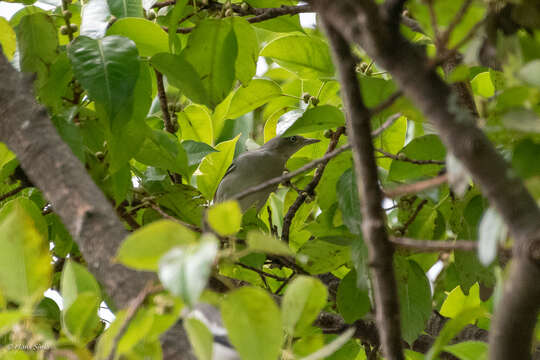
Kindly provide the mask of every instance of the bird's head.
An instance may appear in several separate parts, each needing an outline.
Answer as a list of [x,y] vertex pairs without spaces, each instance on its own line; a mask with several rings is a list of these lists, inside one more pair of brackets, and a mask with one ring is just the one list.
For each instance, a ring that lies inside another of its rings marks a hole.
[[283,137],[279,136],[274,138],[265,143],[262,147],[265,151],[272,151],[278,153],[287,159],[303,147],[307,145],[319,142],[321,140],[308,138],[298,135],[291,136]]

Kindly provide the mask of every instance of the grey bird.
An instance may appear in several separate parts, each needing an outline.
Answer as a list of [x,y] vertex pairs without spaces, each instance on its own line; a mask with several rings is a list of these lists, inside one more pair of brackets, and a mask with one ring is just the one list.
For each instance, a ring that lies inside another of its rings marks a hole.
[[[236,158],[226,172],[219,185],[214,198],[214,202],[222,202],[232,198],[237,194],[247,189],[279,176],[283,174],[287,160],[295,153],[303,147],[307,145],[319,142],[320,140],[306,138],[298,135],[286,137],[277,137],[273,138],[260,147],[255,150],[249,151],[242,154]],[[272,192],[276,190],[278,185],[272,186],[244,197],[238,200],[243,213],[251,207],[255,206],[258,212],[263,207],[267,199]]]

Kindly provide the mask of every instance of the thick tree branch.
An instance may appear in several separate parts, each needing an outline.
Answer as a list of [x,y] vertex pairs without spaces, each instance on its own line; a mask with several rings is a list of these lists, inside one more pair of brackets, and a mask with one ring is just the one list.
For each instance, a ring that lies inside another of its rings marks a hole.
[[[21,166],[30,179],[43,193],[77,243],[88,265],[88,269],[94,274],[116,306],[124,307],[129,305],[129,301],[137,296],[148,282],[156,279],[154,274],[131,270],[115,262],[114,258],[121,242],[127,234],[123,225],[115,214],[115,210],[92,180],[81,163],[62,140],[48,117],[46,110],[35,102],[33,94],[33,81],[30,76],[19,73],[12,67],[4,56],[0,56],[0,139],[16,154]],[[173,328],[165,337],[164,354],[170,354],[166,359],[193,359],[187,352],[189,345],[183,328]],[[175,330],[174,339],[169,334]],[[182,337],[187,340],[182,344]]]
[[333,58],[337,66],[341,87],[341,93],[347,116],[347,133],[352,146],[354,163],[357,174],[357,186],[362,202],[362,228],[365,241],[368,247],[370,269],[372,273],[373,288],[376,307],[376,322],[384,355],[389,359],[399,360],[404,358],[401,341],[399,306],[396,281],[393,268],[393,247],[388,238],[385,227],[385,219],[382,207],[382,193],[378,184],[377,166],[373,154],[373,147],[370,126],[370,114],[363,102],[355,70],[355,62],[348,44],[332,25],[324,12],[319,12],[332,48]]
[[490,346],[490,359],[494,360],[514,358],[525,359],[530,357],[532,334],[539,309],[540,283],[540,211],[536,203],[523,184],[481,131],[475,125],[471,112],[459,106],[458,98],[436,73],[423,52],[411,44],[384,22],[376,3],[366,0],[357,1],[349,0],[330,2],[320,0],[312,2],[317,11],[337,27],[347,40],[358,44],[383,68],[387,70],[405,93],[437,128],[444,144],[465,166],[490,202],[502,216],[515,240],[514,253],[509,279],[505,283],[503,296],[497,308],[492,328]]

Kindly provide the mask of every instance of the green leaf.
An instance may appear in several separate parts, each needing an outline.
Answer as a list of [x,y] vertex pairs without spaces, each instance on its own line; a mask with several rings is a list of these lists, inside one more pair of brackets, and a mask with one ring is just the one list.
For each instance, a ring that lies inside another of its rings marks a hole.
[[259,50],[258,40],[256,34],[251,25],[244,18],[235,16],[230,18],[236,38],[238,49],[238,53],[235,64],[235,72],[236,78],[240,80],[244,86],[248,86],[252,78],[256,72]]
[[206,107],[199,105],[192,104],[185,108],[182,112],[178,113],[178,120],[183,140],[192,140],[208,144],[213,144],[214,140],[213,136],[212,121],[211,117]]
[[159,53],[164,53],[168,51],[168,41],[166,33],[155,23],[146,19],[138,18],[123,18],[114,22],[107,31],[107,35],[117,35],[126,37],[132,40],[136,45],[140,56],[147,57],[153,56]]
[[68,49],[68,54],[70,58],[75,76],[93,100],[103,105],[111,121],[115,118],[122,108],[130,99],[136,84],[140,69],[137,47],[133,41],[121,36],[114,35],[95,40],[84,36],[80,36],[72,42]]
[[281,136],[288,136],[296,134],[302,134],[342,126],[345,124],[345,118],[342,112],[336,107],[329,105],[322,105],[309,109],[289,127],[287,129]]
[[213,346],[213,336],[209,329],[205,325],[205,324],[195,318],[189,318],[184,321],[184,325],[189,339],[192,346],[194,352],[198,360],[212,360]]
[[179,23],[188,0],[180,0],[175,2],[174,7],[172,7],[172,11],[169,11],[167,15],[168,25],[169,49],[170,53],[178,54],[182,50],[181,45],[179,39],[176,35],[176,30],[178,29]]
[[347,323],[352,323],[357,320],[360,319],[370,311],[371,305],[369,295],[367,289],[360,289],[357,285],[357,278],[355,270],[351,270],[340,282],[338,287],[336,299],[337,307],[339,312]]
[[[426,135],[414,139],[403,148],[399,153],[404,155],[409,158],[415,160],[428,160],[445,161],[446,151],[444,146],[437,135]],[[443,166],[436,164],[420,165],[398,160],[393,160],[388,175],[388,180],[394,181],[413,180],[421,177],[436,176]]]
[[464,294],[460,286],[458,286],[451,291],[448,295],[441,307],[440,314],[446,317],[453,318],[458,316],[461,312],[468,308],[478,307],[481,303],[479,295],[479,286],[476,282],[469,290],[469,294],[467,295]]
[[319,279],[306,276],[299,276],[292,281],[287,287],[283,298],[282,307],[282,317],[284,330],[290,335],[301,334],[308,329],[315,320],[320,312],[326,304],[328,295],[326,288]]
[[538,154],[540,154],[540,145],[538,142],[534,142],[530,139],[524,139],[516,144],[513,151],[512,156],[512,160],[511,162],[513,167],[521,177],[526,179],[531,177],[540,175],[540,162],[536,161]]
[[197,103],[207,105],[211,105],[208,93],[208,90],[195,69],[183,56],[164,53],[158,53],[152,57],[151,62],[156,69],[166,76],[169,83],[176,87],[192,100]]
[[101,323],[97,313],[101,300],[96,294],[90,292],[79,294],[73,303],[69,307],[64,310],[62,321],[64,329],[71,340],[82,345],[87,343],[97,336],[101,327]]
[[142,2],[139,0],[107,0],[110,11],[112,15],[119,19],[122,18],[131,17],[135,18],[143,16],[142,6]]
[[206,201],[202,198],[201,194],[197,189],[187,185],[181,184],[176,184],[167,190],[168,191],[156,199],[159,205],[165,208],[172,210],[176,216],[177,216],[182,220],[200,227],[204,208]]
[[[53,114],[61,108],[64,100],[62,98],[68,89],[68,85],[73,80],[73,75],[70,62],[67,56],[66,52],[62,52],[49,67],[48,76],[41,85],[39,89],[39,97],[43,104],[56,110],[51,114]],[[53,115],[50,119],[53,120],[57,117]],[[78,157],[80,156],[74,151]],[[72,126],[74,125],[70,122],[69,122]]]
[[122,243],[118,251],[117,260],[123,264],[134,269],[156,271],[158,268],[159,259],[167,252],[174,247],[192,244],[196,242],[196,234],[187,228],[177,223],[167,220],[161,220],[152,223],[130,234]]
[[209,154],[218,151],[206,143],[189,140],[185,140],[182,142],[182,146],[183,146],[188,158],[188,165],[191,167],[199,164],[205,156]]
[[48,237],[48,227],[46,222],[41,213],[41,211],[33,201],[28,198],[24,197],[18,197],[5,203],[0,210],[0,222],[1,222],[13,213],[16,209],[19,210],[29,217],[32,222],[32,225],[44,239]]
[[240,229],[242,218],[242,213],[239,205],[237,201],[227,201],[225,202],[216,204],[207,210],[207,217],[209,225],[221,236],[230,236],[236,234]]
[[48,250],[48,244],[39,233],[31,216],[24,207],[14,206],[10,212],[0,220],[0,290],[3,297],[19,304],[30,304],[42,297],[43,292],[49,287],[51,274],[51,260]]
[[503,243],[506,239],[508,232],[507,228],[502,218],[494,208],[490,207],[486,211],[483,216],[479,226],[478,245],[478,257],[481,263],[485,266],[487,266],[496,259],[498,246]]
[[478,341],[467,341],[459,343],[453,345],[449,345],[444,347],[444,351],[449,353],[457,357],[462,360],[483,360],[487,359],[488,349],[488,344],[484,342]]
[[268,234],[258,231],[249,231],[246,240],[250,250],[257,252],[262,252],[267,254],[284,255],[288,255],[290,256],[294,254],[287,245],[283,242]]
[[350,249],[349,246],[344,246],[320,240],[313,240],[305,243],[298,251],[297,260],[303,269],[312,274],[320,274],[332,271],[336,269],[351,259]]
[[[256,27],[275,32],[290,32],[297,31],[304,32],[304,31],[300,23],[299,15],[290,15],[288,16],[281,16],[261,22],[254,23],[253,25]],[[266,0],[247,0],[246,2],[250,5],[255,8],[268,8],[279,7],[282,5],[296,5],[295,1]]]
[[15,32],[6,19],[0,16],[0,43],[3,52],[9,61],[11,61],[15,52],[16,48],[16,37]]
[[16,324],[25,317],[25,313],[21,311],[17,310],[7,310],[3,309],[0,313],[0,335],[4,336],[3,335],[11,331],[14,325]]
[[459,315],[454,318],[447,321],[429,351],[426,355],[425,360],[432,360],[437,359],[437,357],[447,344],[468,324],[485,314],[485,310],[481,307],[465,308]]
[[402,333],[403,339],[411,345],[422,331],[423,331],[432,311],[431,296],[431,292],[429,282],[421,267],[415,262],[400,256],[394,256],[394,262],[400,307],[400,313]]
[[169,170],[187,176],[188,172],[187,165],[187,156],[183,147],[174,135],[162,130],[153,130],[150,136],[145,139],[139,151],[135,157],[136,160],[144,164],[157,167],[165,170]]
[[280,86],[271,80],[259,79],[254,79],[248,86],[239,88],[234,94],[231,101],[228,112],[227,117],[228,118],[234,119],[259,107],[265,104],[270,100],[281,95],[282,93]]
[[31,72],[39,72],[46,71],[46,65],[51,64],[57,55],[58,41],[56,29],[51,17],[44,13],[36,13],[22,17],[16,29],[17,39],[17,47],[20,55],[19,56],[20,67],[22,71]]
[[[407,131],[407,119],[405,116],[401,116],[380,135],[373,139],[374,147],[379,148],[391,153],[395,153],[399,152],[405,143]],[[378,166],[388,170],[391,166],[392,160],[387,158],[379,158],[377,161]],[[373,128],[377,128],[383,124],[387,119],[380,117],[376,117],[372,122]]]
[[486,71],[478,74],[471,80],[471,86],[474,94],[487,98],[492,97],[495,93],[495,88],[493,83],[491,79],[490,72]]
[[325,42],[315,37],[310,37],[302,35],[291,35],[280,37],[268,43],[262,50],[260,55],[272,58],[277,63],[281,66],[297,74],[303,78],[332,77],[334,74],[334,69],[328,46]]
[[214,262],[217,255],[218,247],[218,240],[211,234],[206,234],[201,237],[200,242],[193,244],[188,244],[174,247],[164,255],[159,261],[159,269],[158,273],[160,280],[165,288],[175,295],[180,297],[188,306],[193,306],[198,300],[207,283]]
[[107,1],[108,0],[90,0],[84,4],[81,13],[81,24],[80,35],[96,39],[101,38],[105,35],[111,15]]
[[281,350],[282,336],[282,327],[281,314],[279,309],[269,294],[261,288],[244,287],[226,295],[221,304],[221,314],[231,342],[240,355],[243,360],[273,360],[277,359]]
[[234,155],[236,144],[240,136],[239,134],[234,139],[220,143],[215,148],[220,152],[211,153],[204,158],[199,167],[200,174],[197,178],[197,184],[199,189],[205,197],[207,199],[212,199],[222,178],[225,174],[232,161]]
[[87,269],[87,268],[75,262],[68,260],[65,265],[62,272],[61,283],[62,298],[63,298],[65,308],[69,308],[75,301],[80,294],[85,293],[91,293],[99,299],[101,298],[101,290],[99,285],[91,273]]
[[519,70],[518,75],[521,80],[536,87],[540,87],[540,60],[536,59],[527,63]]
[[362,217],[361,208],[356,180],[353,168],[350,168],[344,172],[339,179],[336,186],[337,191],[336,191],[339,207],[342,213],[343,221],[351,233],[358,235],[362,235]]
[[225,19],[207,19],[200,22],[191,33],[186,48],[182,53],[184,57],[196,70],[209,96],[209,106],[213,108],[223,100],[228,94],[232,88],[235,77],[235,64],[237,56],[237,42],[230,22]]

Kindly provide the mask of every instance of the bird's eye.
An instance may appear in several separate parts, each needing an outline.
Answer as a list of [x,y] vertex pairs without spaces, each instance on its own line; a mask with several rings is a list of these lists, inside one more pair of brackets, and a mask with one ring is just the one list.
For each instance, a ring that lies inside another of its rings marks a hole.
[[295,143],[297,141],[297,137],[296,136],[293,136],[289,137],[289,140],[293,143]]

